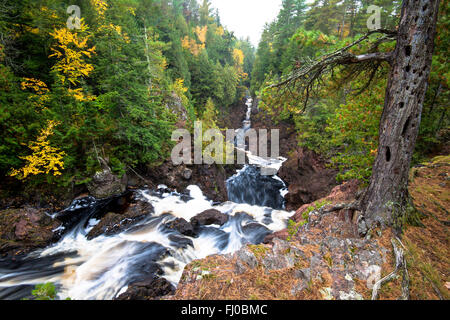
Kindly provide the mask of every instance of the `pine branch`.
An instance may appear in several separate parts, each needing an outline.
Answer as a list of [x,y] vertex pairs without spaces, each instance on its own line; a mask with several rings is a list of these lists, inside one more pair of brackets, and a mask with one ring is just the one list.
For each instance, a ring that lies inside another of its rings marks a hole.
[[309,98],[309,97],[314,88],[321,80],[323,76],[333,71],[337,66],[361,64],[361,68],[357,69],[358,73],[364,70],[372,70],[369,79],[369,83],[364,88],[368,87],[380,65],[383,62],[387,62],[391,65],[393,52],[370,52],[365,54],[357,55],[347,52],[352,48],[366,40],[373,34],[380,33],[386,35],[376,41],[372,49],[377,48],[379,44],[387,39],[391,39],[398,33],[394,31],[382,29],[378,29],[368,33],[352,43],[332,53],[323,56],[317,61],[306,64],[302,67],[294,71],[283,80],[268,87],[269,89],[276,88],[285,91],[287,87],[296,87],[299,92],[305,97],[305,109]]

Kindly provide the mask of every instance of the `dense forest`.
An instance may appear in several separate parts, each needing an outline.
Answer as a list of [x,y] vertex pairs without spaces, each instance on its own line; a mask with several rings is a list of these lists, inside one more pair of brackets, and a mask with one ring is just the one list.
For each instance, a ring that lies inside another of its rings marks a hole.
[[170,155],[172,130],[177,126],[191,127],[196,118],[211,124],[218,110],[226,114],[229,106],[241,99],[246,92],[254,58],[254,49],[249,41],[238,39],[221,25],[220,19],[207,0],[200,4],[194,0],[90,0],[72,1],[69,5],[77,5],[81,12],[67,11],[69,3],[56,0],[23,0],[17,1],[2,1],[0,5],[0,30],[1,110],[0,173],[4,180],[19,186],[56,185],[63,187],[83,184],[106,162],[116,174],[121,175],[129,168],[157,166]]
[[[388,64],[380,62],[373,69],[366,66],[337,70],[320,81],[325,85],[315,87],[313,96],[307,101],[295,90],[279,94],[267,88],[289,73],[323,55],[352,42],[367,31],[368,5],[376,5],[382,8],[381,19],[383,29],[395,29],[398,23],[400,1],[379,1],[336,0],[307,2],[303,0],[284,0],[277,19],[265,26],[256,54],[249,40],[238,39],[221,24],[219,15],[206,0],[200,4],[194,0],[152,0],[74,1],[80,10],[79,28],[68,29],[67,3],[54,0],[30,1],[2,1],[0,12],[1,51],[0,56],[2,102],[1,117],[2,134],[1,141],[0,173],[8,182],[28,185],[53,184],[64,186],[83,184],[101,167],[104,158],[116,174],[122,175],[128,168],[159,165],[168,156],[172,145],[170,134],[175,126],[191,127],[196,118],[214,124],[218,113],[227,115],[230,106],[240,100],[248,89],[263,100],[259,106],[278,119],[289,121],[297,128],[300,144],[324,155],[341,171],[340,180],[355,178],[366,180],[371,176],[371,166],[377,149],[379,120],[383,107]],[[442,1],[432,72],[423,114],[415,161],[434,150],[449,134],[448,83],[448,6]],[[366,42],[353,49],[356,53],[381,47],[387,50],[395,48],[395,39],[387,38],[376,43]]]
[[[213,300],[223,299],[278,300],[449,299],[449,194],[450,142],[449,1],[429,0],[281,0],[277,17],[265,24],[257,49],[248,39],[239,38],[221,22],[220,12],[207,0],[0,0],[0,299]],[[188,154],[193,143],[222,160],[221,146],[246,156],[247,165],[234,164],[174,162],[171,153]],[[268,138],[267,129],[280,129],[270,137],[272,155],[261,154],[268,146],[257,138]],[[216,129],[214,137],[198,136],[195,124],[199,120],[204,129]],[[226,128],[235,130],[235,145],[219,140]],[[239,139],[248,135],[249,147]],[[185,137],[193,132],[194,141]],[[178,312],[174,307],[164,312]]]
[[[296,128],[300,145],[316,151],[330,159],[333,166],[338,167],[340,171],[338,178],[340,181],[355,178],[367,181],[371,177],[372,166],[378,147],[378,129],[385,101],[385,94],[389,64],[385,61],[361,64],[348,67],[338,67],[321,79],[320,85],[312,86],[308,101],[302,94],[302,88],[296,87],[280,90],[271,86],[301,67],[310,64],[320,57],[352,43],[368,32],[368,22],[373,13],[367,10],[371,4],[381,8],[381,28],[387,30],[396,30],[399,21],[401,1],[317,0],[309,4],[302,0],[284,0],[281,11],[275,21],[265,26],[257,52],[254,66],[251,76],[251,92],[262,97],[261,107],[279,120],[287,121]],[[413,160],[416,164],[427,155],[433,152],[449,139],[449,108],[448,41],[449,33],[448,2],[442,1],[440,7],[434,54],[428,89],[423,109],[420,131]],[[351,48],[350,53],[357,55],[366,52],[374,52],[378,50],[393,51],[395,44],[395,38],[387,37],[380,38],[373,34],[368,40]]]

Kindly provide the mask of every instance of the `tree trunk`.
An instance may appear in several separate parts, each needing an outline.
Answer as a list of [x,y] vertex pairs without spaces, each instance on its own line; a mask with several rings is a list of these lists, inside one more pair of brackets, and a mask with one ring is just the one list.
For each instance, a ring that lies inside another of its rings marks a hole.
[[378,153],[373,167],[373,171],[369,186],[361,201],[361,206],[367,226],[372,227],[378,222],[384,226],[388,225],[400,227],[405,218],[406,209],[410,203],[408,191],[408,181],[410,165],[419,129],[423,104],[425,98],[431,66],[439,4],[439,0],[403,0],[402,9],[397,41],[387,87],[384,109],[381,119],[379,131],[380,132]]

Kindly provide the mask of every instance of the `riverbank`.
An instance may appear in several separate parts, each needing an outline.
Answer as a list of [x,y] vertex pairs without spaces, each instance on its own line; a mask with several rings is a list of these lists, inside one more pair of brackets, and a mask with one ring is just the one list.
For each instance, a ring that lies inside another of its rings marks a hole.
[[[333,189],[330,195],[311,204],[299,208],[290,227],[277,233],[275,238],[269,239],[269,243],[256,246],[250,245],[233,254],[212,256],[193,262],[186,267],[176,293],[165,299],[241,299],[245,300],[264,299],[324,299],[328,300],[371,299],[374,280],[383,278],[395,269],[395,262],[392,243],[393,235],[390,230],[377,230],[362,237],[356,225],[357,215],[352,215],[347,209],[326,213],[326,209],[335,204],[352,202],[358,189],[356,183],[349,182]],[[401,237],[409,278],[409,299],[449,299],[450,262],[449,258],[449,214],[446,208],[450,208],[449,179],[450,157],[439,156],[419,167],[411,169],[410,191],[416,207],[424,214],[423,227],[408,226]],[[402,278],[398,277],[383,285],[378,294],[378,299],[399,299],[402,295]],[[308,223],[302,225],[301,221],[304,217],[308,217]]]

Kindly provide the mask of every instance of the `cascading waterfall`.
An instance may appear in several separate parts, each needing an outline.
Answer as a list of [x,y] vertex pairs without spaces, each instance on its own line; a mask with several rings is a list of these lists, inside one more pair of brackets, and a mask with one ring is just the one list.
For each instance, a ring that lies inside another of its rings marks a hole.
[[[281,157],[274,159],[265,159],[251,153],[246,146],[244,151],[249,162],[249,165],[245,165],[243,169],[239,170],[237,174],[227,180],[228,200],[238,203],[244,203],[261,206],[265,206],[277,209],[284,209],[284,197],[288,191],[285,184],[276,174],[279,170],[286,159]],[[237,139],[241,139],[251,127],[252,98],[249,98],[246,103],[247,107],[246,117],[244,121],[242,130],[238,130],[238,135]],[[262,174],[262,170],[265,170],[264,174]],[[267,173],[272,173],[272,175],[267,175]]]
[[[143,189],[137,192],[139,199],[151,203],[154,209],[146,218],[137,222],[118,234],[109,236],[105,235],[89,240],[86,235],[99,221],[100,213],[108,209],[108,202],[90,197],[74,201],[71,206],[58,215],[64,218],[64,214],[76,212],[79,220],[72,221],[69,214],[65,224],[67,229],[63,237],[55,244],[13,261],[0,260],[0,299],[18,299],[29,296],[33,286],[40,283],[53,282],[57,287],[59,298],[84,299],[113,299],[125,291],[130,284],[150,276],[163,277],[176,286],[180,279],[185,265],[196,259],[200,259],[210,255],[231,253],[236,251],[246,244],[257,244],[262,242],[266,235],[285,228],[287,220],[293,213],[282,210],[284,204],[283,193],[286,192],[284,183],[277,176],[260,176],[258,165],[252,164],[245,167],[227,181],[230,201],[217,205],[212,200],[206,199],[198,186],[188,186],[187,195],[168,190],[163,185],[156,190]],[[230,219],[223,225],[200,226],[196,237],[185,236],[166,225],[177,218],[188,220],[207,209],[215,209],[227,215]],[[249,99],[247,117],[244,126],[250,126],[251,102]],[[281,166],[282,161],[276,159],[268,165]],[[255,162],[264,160],[251,155]]]

